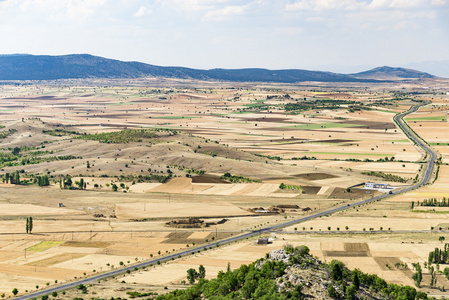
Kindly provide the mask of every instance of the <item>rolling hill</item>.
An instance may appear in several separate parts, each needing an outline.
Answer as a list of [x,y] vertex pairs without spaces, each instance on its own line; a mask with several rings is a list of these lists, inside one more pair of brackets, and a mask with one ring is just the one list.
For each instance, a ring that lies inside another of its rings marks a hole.
[[309,81],[332,82],[369,82],[393,78],[432,78],[432,75],[418,71],[385,67],[364,72],[350,75],[319,71],[312,71],[299,69],[271,70],[258,68],[238,69],[216,69],[204,70],[179,67],[166,67],[136,62],[128,62],[104,58],[87,54],[77,54],[57,56],[18,54],[14,55],[0,55],[0,80],[46,80],[88,78],[128,78],[151,77],[162,77],[186,79],[251,82],[278,82],[291,83]]
[[431,74],[411,69],[401,68],[396,68],[385,66],[358,73],[352,74],[350,75],[357,78],[365,79],[386,80],[416,79],[423,79],[436,78]]

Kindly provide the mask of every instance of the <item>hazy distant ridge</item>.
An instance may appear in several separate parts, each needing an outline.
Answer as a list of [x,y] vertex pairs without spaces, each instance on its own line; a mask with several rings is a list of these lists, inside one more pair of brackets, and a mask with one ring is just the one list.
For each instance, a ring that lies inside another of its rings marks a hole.
[[[273,82],[281,82],[290,83],[308,81],[335,82],[347,82],[370,81],[377,79],[384,79],[392,76],[375,76],[379,73],[369,73],[376,69],[365,72],[350,75],[328,72],[303,70],[299,69],[273,70],[255,68],[247,69],[219,69],[203,70],[180,67],[165,67],[136,62],[127,62],[84,54],[65,55],[61,56],[31,55],[17,54],[19,55],[0,55],[0,80],[50,80],[72,78],[135,78],[148,76],[206,80]],[[392,68],[374,72],[393,72],[397,78],[433,78],[430,74],[412,70],[397,68]],[[425,74],[420,77],[400,77],[402,76],[418,76],[414,73]]]
[[436,78],[431,74],[411,69],[401,68],[396,68],[384,66],[365,71],[350,75],[358,78],[371,79],[389,80],[402,79],[417,79]]

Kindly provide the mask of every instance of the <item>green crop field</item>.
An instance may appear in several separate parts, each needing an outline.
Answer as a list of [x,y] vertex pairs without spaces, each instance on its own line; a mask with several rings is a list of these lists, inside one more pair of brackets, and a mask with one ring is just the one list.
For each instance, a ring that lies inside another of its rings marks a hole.
[[27,250],[29,251],[40,252],[47,250],[51,248],[59,245],[63,243],[64,242],[58,241],[42,241],[40,243],[28,248]]
[[406,121],[447,121],[446,117],[442,116],[437,116],[433,117],[429,117],[413,118],[406,118]]

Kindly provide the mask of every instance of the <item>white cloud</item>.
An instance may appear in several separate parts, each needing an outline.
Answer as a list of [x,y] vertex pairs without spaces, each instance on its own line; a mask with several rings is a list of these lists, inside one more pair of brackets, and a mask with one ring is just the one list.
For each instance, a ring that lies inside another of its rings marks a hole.
[[152,13],[152,10],[147,8],[148,7],[143,6],[142,5],[136,13],[134,13],[135,18],[136,17],[141,17],[149,15]]
[[285,9],[287,11],[300,11],[311,10],[315,11],[338,10],[338,9],[345,10],[351,10],[382,9],[390,9],[388,8],[399,9],[421,7],[443,6],[449,4],[449,0],[377,0],[367,0],[363,1],[351,0],[300,0],[293,3],[286,4]]
[[344,9],[354,9],[363,5],[364,2],[359,2],[355,0],[301,0],[296,2],[290,4],[290,3],[285,6],[285,10],[290,11],[312,10],[319,11],[325,10]]
[[213,20],[218,21],[226,19],[228,17],[235,15],[239,15],[244,13],[246,6],[227,6],[222,8],[210,11],[207,12],[204,17],[203,20]]
[[199,11],[211,9],[215,8],[217,4],[219,4],[227,0],[212,1],[214,0],[157,0],[156,2],[167,7],[169,7],[176,10],[189,11]]
[[72,0],[68,1],[52,0],[7,0],[0,2],[0,13],[12,13],[15,15],[19,14],[21,16],[29,14],[30,17],[42,18],[46,19],[67,21],[68,20],[83,20],[93,16],[100,11],[102,6],[106,4],[108,0]]

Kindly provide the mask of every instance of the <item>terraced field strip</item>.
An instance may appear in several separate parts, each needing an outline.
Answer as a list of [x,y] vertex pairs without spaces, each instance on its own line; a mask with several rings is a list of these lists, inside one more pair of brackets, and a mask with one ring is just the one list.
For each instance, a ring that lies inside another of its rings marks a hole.
[[374,153],[356,153],[338,152],[316,152],[308,151],[303,153],[312,154],[324,154],[339,155],[362,156],[381,156],[386,157],[384,156],[390,157],[394,156],[394,154],[390,154]]
[[337,128],[344,128],[357,127],[361,127],[364,125],[358,124],[338,123],[330,122],[326,122],[328,123],[307,124],[300,125],[288,126],[280,127],[283,128],[290,128],[308,130],[324,129]]
[[406,121],[445,121],[443,122],[447,121],[446,117],[442,116],[437,116],[433,117],[426,117],[410,118],[406,118]]

